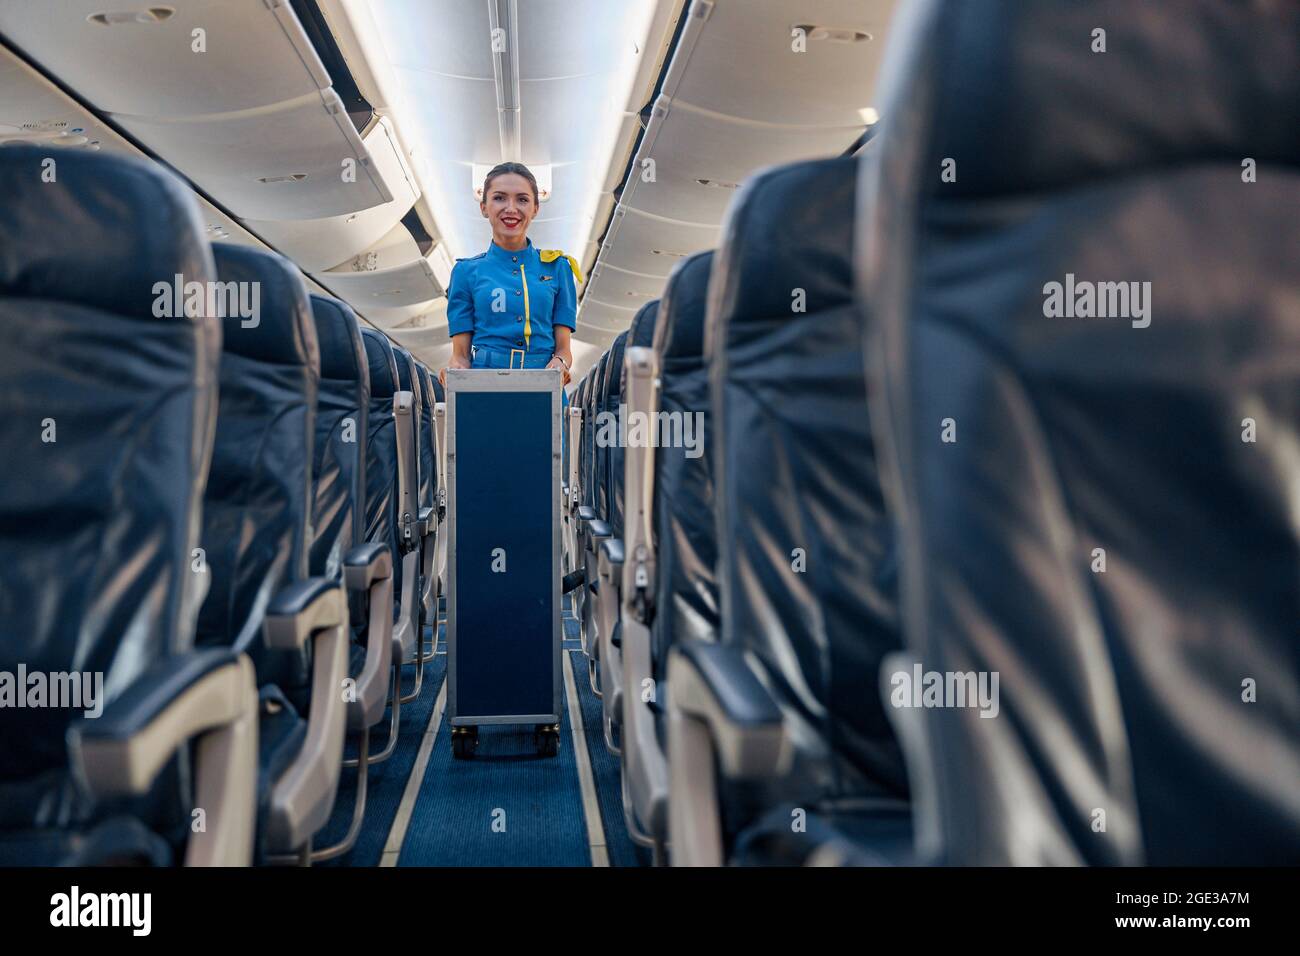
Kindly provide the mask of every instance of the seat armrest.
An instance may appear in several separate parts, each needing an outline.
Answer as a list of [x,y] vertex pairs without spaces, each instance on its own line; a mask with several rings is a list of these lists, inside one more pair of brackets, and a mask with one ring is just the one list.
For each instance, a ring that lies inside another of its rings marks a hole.
[[588,523],[596,519],[596,511],[589,505],[583,505],[581,504],[577,506],[576,511],[578,522],[577,527],[579,533],[584,533],[587,529]]
[[794,751],[786,735],[781,710],[767,689],[748,666],[742,651],[733,646],[703,641],[687,641],[675,647],[670,655],[668,680],[672,690],[671,707],[708,725],[723,774],[738,781],[781,776],[788,771]]
[[256,810],[258,695],[250,658],[225,647],[180,653],[145,671],[97,717],[84,718],[69,726],[67,741],[74,776],[88,792],[98,797],[145,794],[178,749],[195,739],[195,806],[203,810],[206,827],[189,838],[186,865],[242,866],[251,864]]
[[423,538],[428,536],[436,526],[435,511],[432,507],[423,507],[419,510],[417,524],[419,535]]
[[349,550],[344,557],[344,578],[348,590],[369,593],[369,614],[365,635],[366,655],[361,674],[356,676],[356,698],[349,703],[349,730],[360,730],[373,725],[382,718],[387,694],[392,656],[393,604],[393,571],[391,551],[386,542],[369,542]]
[[273,853],[297,852],[328,819],[333,805],[341,770],[347,714],[346,697],[340,691],[347,676],[348,614],[345,592],[339,583],[326,578],[312,578],[288,586],[272,600],[263,626],[268,645],[274,648],[294,648],[312,644],[313,669],[306,739],[294,760],[272,784],[266,827],[268,846]]
[[594,538],[606,538],[611,536],[612,530],[609,524],[605,521],[598,519],[592,519],[587,522],[588,533]]
[[624,541],[619,539],[611,537],[601,542],[601,551],[604,559],[612,569],[616,571],[622,568],[625,557]]
[[392,560],[391,551],[387,542],[368,542],[351,549],[344,556],[344,578],[347,589],[353,591],[366,591],[374,581],[392,577]]
[[312,577],[290,584],[277,593],[268,606],[264,621],[264,635],[268,646],[277,649],[303,649],[312,634],[335,623],[342,626],[346,620],[346,602],[337,582],[327,577]]

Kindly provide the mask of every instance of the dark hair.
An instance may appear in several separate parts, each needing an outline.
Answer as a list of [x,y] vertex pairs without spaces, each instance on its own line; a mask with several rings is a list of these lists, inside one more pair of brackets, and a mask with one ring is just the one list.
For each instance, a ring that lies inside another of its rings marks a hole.
[[535,203],[539,203],[538,186],[534,175],[523,163],[513,162],[504,162],[492,168],[485,177],[483,188],[483,201],[486,203],[490,184],[493,180],[501,175],[514,174],[521,176],[531,185]]

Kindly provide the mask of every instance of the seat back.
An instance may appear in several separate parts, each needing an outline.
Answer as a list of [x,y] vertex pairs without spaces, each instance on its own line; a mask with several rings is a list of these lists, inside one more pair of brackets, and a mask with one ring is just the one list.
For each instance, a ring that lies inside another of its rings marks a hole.
[[[863,163],[860,271],[867,306],[873,390],[892,499],[902,520],[907,646],[924,671],[999,675],[996,719],[977,708],[899,709],[923,740],[934,811],[922,820],[926,845],[951,862],[989,864],[1262,864],[1300,861],[1300,669],[1296,665],[1300,532],[1295,501],[1300,475],[1300,279],[1295,242],[1300,176],[1300,137],[1290,121],[1300,97],[1300,5],[1194,0],[1129,16],[1128,7],[1098,0],[995,5],[975,17],[957,0],[909,4],[887,67],[880,111],[889,127]],[[1105,55],[1093,53],[1099,27],[1123,11],[1124,32],[1111,28]]]
[[718,540],[728,545],[719,551],[718,570],[722,641],[742,646],[759,663],[787,718],[803,766],[799,785],[818,796],[905,796],[908,783],[899,747],[876,688],[884,656],[901,649],[897,603],[895,536],[882,498],[872,437],[862,410],[866,399],[860,325],[853,296],[853,218],[843,211],[854,208],[856,160],[841,158],[775,167],[751,178],[733,200],[712,272],[705,335],[710,366]]
[[[103,675],[95,706],[113,702],[147,667],[191,647],[203,580],[192,569],[215,421],[222,326],[201,311],[175,310],[171,291],[161,299],[155,285],[181,274],[186,281],[211,282],[216,273],[197,205],[184,183],[150,163],[103,154],[60,151],[52,168],[49,149],[14,145],[0,150],[0,385],[6,412],[0,419],[0,449],[5,461],[0,487],[0,671],[84,675]],[[82,707],[5,707],[0,752],[0,829],[74,826],[91,811],[69,776],[66,727],[93,704]],[[177,775],[167,774],[144,817],[159,827],[189,820]]]
[[393,349],[397,365],[400,389],[411,392],[413,396],[411,445],[410,449],[411,459],[414,464],[417,487],[416,500],[423,502],[424,496],[421,490],[425,482],[424,461],[421,453],[422,437],[431,421],[424,416],[422,380],[414,358],[408,350],[400,346],[394,346]]
[[654,332],[653,346],[659,363],[659,412],[678,422],[684,439],[688,427],[694,429],[695,448],[685,442],[662,445],[655,450],[652,522],[656,560],[655,615],[652,628],[652,666],[656,682],[664,681],[668,651],[678,639],[716,639],[720,623],[716,570],[717,548],[712,467],[708,372],[703,353],[706,295],[715,252],[707,251],[688,256],[677,265],[666,284]]
[[321,359],[321,377],[317,400],[313,477],[312,541],[309,565],[312,576],[339,577],[343,556],[365,538],[364,514],[366,423],[370,400],[368,365],[358,323],[350,307],[336,299],[313,294],[310,299]]
[[435,395],[432,376],[429,369],[421,363],[416,364],[420,386],[421,416],[419,471],[419,503],[421,507],[436,507],[439,478],[437,466],[437,438],[435,422]]
[[602,370],[600,411],[609,415],[598,420],[597,463],[597,513],[609,523],[614,537],[621,537],[622,509],[622,475],[623,447],[620,438],[622,415],[622,368],[628,332],[624,331],[617,336],[608,351]]
[[229,300],[254,305],[251,318],[225,308],[215,444],[204,497],[202,543],[210,586],[198,618],[197,642],[202,645],[234,647],[252,657],[260,684],[275,684],[290,693],[308,684],[307,662],[303,654],[269,651],[261,634],[267,604],[283,587],[308,576],[316,408],[320,376],[319,348],[307,290],[298,269],[280,255],[224,242],[212,245],[219,280]]
[[608,361],[608,349],[600,357],[589,374],[590,381],[584,410],[583,425],[584,444],[583,455],[583,503],[600,513],[599,505],[598,476],[600,472],[599,463],[604,460],[600,454],[596,438],[597,432],[597,416],[602,409],[601,400],[601,393],[605,367]]
[[[383,333],[371,328],[362,328],[361,333],[367,357],[371,391],[368,420],[366,477],[366,541],[387,543],[393,555],[394,593],[401,594],[402,561],[395,559],[405,552],[400,539],[401,530],[398,519],[398,456],[395,417],[393,403],[396,392],[400,390],[398,365],[390,341]],[[399,603],[394,601],[395,619]]]

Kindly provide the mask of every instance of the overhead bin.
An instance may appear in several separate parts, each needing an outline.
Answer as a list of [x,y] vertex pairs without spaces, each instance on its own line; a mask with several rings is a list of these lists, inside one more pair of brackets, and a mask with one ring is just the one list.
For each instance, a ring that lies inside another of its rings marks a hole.
[[397,307],[367,306],[363,317],[372,325],[386,331],[399,330],[404,336],[408,331],[430,329],[440,329],[439,334],[443,342],[448,341],[446,330],[446,301],[445,297]]
[[316,91],[301,101],[272,109],[220,117],[203,116],[188,120],[158,120],[119,116],[115,119],[239,217],[250,219],[305,219],[343,215],[392,201],[393,197],[356,132],[339,97],[332,90]]
[[[720,223],[739,184],[759,167],[841,154],[860,137],[864,126],[861,120],[845,126],[831,127],[775,124],[720,115],[701,109],[693,104],[660,95],[655,106],[647,133],[638,151],[621,202],[639,210],[684,223]],[[657,157],[652,182],[640,174],[644,164]]]
[[579,335],[589,330],[612,332],[622,331],[628,327],[636,312],[636,307],[629,309],[616,308],[588,297],[583,302],[579,311],[577,322]]
[[354,268],[355,262],[334,270],[311,273],[317,280],[364,312],[367,306],[390,307],[418,304],[444,295],[449,282],[452,262],[444,246],[439,243],[425,256],[403,265],[385,269]]
[[[862,106],[871,104],[887,27],[897,4],[889,2],[865,3],[860,0],[721,0],[697,4],[681,42],[688,55],[675,55],[665,79],[662,94],[724,116],[787,126],[862,127],[868,123],[861,114]],[[764,63],[764,70],[736,70],[738,63]],[[806,27],[802,42],[793,34],[796,26]]]
[[[376,121],[363,138],[365,149],[373,160],[375,172],[394,196],[389,202],[356,212],[334,217],[299,220],[248,220],[247,225],[262,236],[282,253],[291,257],[306,271],[317,272],[337,267],[381,242],[395,227],[409,239],[409,233],[399,223],[419,198],[420,192],[413,172],[401,153],[400,145],[390,120],[384,117]],[[405,261],[417,257],[419,252],[412,238]]]
[[715,247],[719,236],[719,226],[714,224],[687,224],[645,213],[626,205],[620,205],[615,213],[598,262],[600,266],[607,264],[644,275],[661,275],[665,279],[680,259],[695,252]]
[[287,0],[176,0],[163,6],[130,1],[105,5],[104,0],[70,0],[53,4],[0,0],[0,31],[37,62],[241,218],[262,220],[317,219],[359,212],[394,200]]
[[105,112],[160,118],[180,118],[240,111],[299,99],[312,91],[328,89],[332,82],[287,0],[170,0],[166,5],[138,0],[59,0],[50,4],[28,0],[0,0],[0,27],[9,39]]
[[586,296],[618,306],[637,308],[646,301],[659,297],[665,280],[659,275],[647,275],[627,271],[602,262],[592,272],[587,283]]

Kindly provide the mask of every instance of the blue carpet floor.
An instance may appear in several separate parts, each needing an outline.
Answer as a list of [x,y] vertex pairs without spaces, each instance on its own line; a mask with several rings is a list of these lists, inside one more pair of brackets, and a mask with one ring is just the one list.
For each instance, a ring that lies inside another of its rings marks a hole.
[[602,730],[602,703],[590,688],[587,659],[580,648],[569,652],[580,704],[587,748],[592,768],[605,835],[610,866],[651,866],[651,852],[634,844],[628,834],[623,818],[619,759],[606,750]]
[[[367,805],[362,829],[357,842],[349,853],[321,865],[365,867],[378,864],[445,675],[446,656],[438,656],[425,663],[424,687],[419,698],[402,706],[398,747],[386,762],[369,768]],[[344,768],[331,820],[313,843],[318,847],[325,847],[338,841],[346,834],[354,807],[357,771]],[[382,727],[372,732],[370,749],[373,754],[387,745],[388,714]],[[414,687],[415,667],[411,665],[403,669],[403,690],[407,694]],[[347,749],[348,756],[355,756],[355,741]]]
[[561,743],[558,756],[547,758],[535,754],[532,726],[481,726],[477,753],[472,759],[458,760],[452,757],[449,722],[441,724],[398,862],[399,866],[590,866],[590,856],[578,774],[568,722],[567,705],[562,705]]
[[[560,753],[552,759],[535,755],[532,727],[480,727],[478,752],[472,760],[455,760],[451,753],[449,723],[441,723],[399,859],[400,866],[588,866],[591,861],[580,783],[568,716],[568,687],[564,686]],[[404,706],[397,750],[386,763],[370,768],[368,804],[361,836],[351,852],[326,866],[377,866],[446,673],[445,627],[439,629],[438,655],[426,664],[424,691],[418,700]],[[622,818],[618,759],[607,753],[601,734],[600,702],[590,688],[577,624],[566,597],[563,650],[570,655],[609,860],[613,866],[650,865],[650,853],[631,842]],[[344,770],[332,819],[314,843],[321,847],[337,841],[347,830],[355,795],[356,771]],[[386,727],[372,738],[372,751],[383,748]],[[414,676],[414,667],[404,669],[403,684],[409,692]]]

